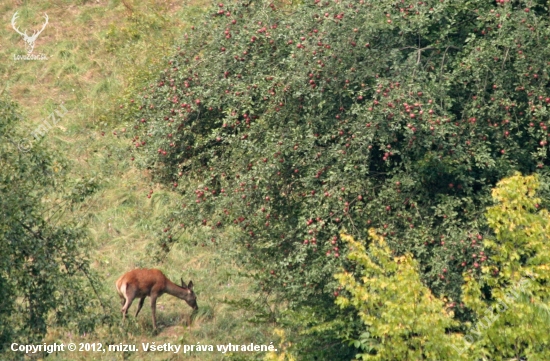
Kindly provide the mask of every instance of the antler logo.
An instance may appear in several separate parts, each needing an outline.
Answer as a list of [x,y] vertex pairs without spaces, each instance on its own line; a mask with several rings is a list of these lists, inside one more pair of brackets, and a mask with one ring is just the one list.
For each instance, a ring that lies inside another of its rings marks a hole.
[[22,39],[26,42],[25,47],[29,55],[30,54],[31,54],[34,48],[35,42],[38,37],[40,34],[45,28],[48,23],[48,18],[47,14],[44,15],[45,21],[45,22],[42,27],[39,31],[33,31],[33,35],[32,36],[28,36],[26,32],[28,31],[23,32],[19,31],[15,23],[18,17],[18,13],[16,12],[15,12],[12,18],[11,24],[14,30],[24,38]]

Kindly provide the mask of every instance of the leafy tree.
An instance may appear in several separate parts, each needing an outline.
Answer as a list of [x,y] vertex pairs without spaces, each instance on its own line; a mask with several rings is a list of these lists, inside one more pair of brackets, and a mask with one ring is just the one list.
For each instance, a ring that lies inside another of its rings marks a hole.
[[280,296],[289,311],[279,319],[295,325],[302,342],[296,342],[304,358],[346,359],[355,351],[330,340],[357,335],[358,323],[348,322],[352,316],[332,305],[337,284],[331,276],[342,266],[353,272],[353,265],[345,260],[346,249],[338,234],[345,228],[357,239],[366,239],[368,228],[375,227],[396,254],[411,253],[419,262],[421,278],[436,295],[445,295],[459,320],[472,318],[460,304],[464,270],[478,276],[488,257],[482,256],[483,240],[490,232],[483,213],[491,202],[490,189],[501,179],[516,171],[528,173],[548,167],[548,60],[550,55],[547,10],[537,1],[397,1],[393,0],[329,1],[314,0],[288,8],[264,1],[220,4],[188,31],[157,79],[124,108],[135,129],[133,145],[143,156],[137,162],[150,169],[157,180],[182,193],[182,202],[158,237],[159,252],[168,252],[181,226],[200,225],[224,232],[231,226],[242,230],[235,238],[240,261],[252,270],[260,288]]
[[550,291],[548,286],[550,279],[550,253],[548,236],[550,232],[550,216],[548,210],[540,207],[541,200],[536,193],[540,186],[539,176],[523,176],[517,174],[499,182],[493,193],[496,204],[488,209],[487,214],[488,223],[494,231],[495,237],[484,241],[487,250],[490,254],[490,265],[483,267],[481,276],[478,280],[468,275],[464,287],[464,303],[474,310],[477,315],[475,322],[470,329],[469,337],[460,348],[467,351],[473,341],[495,360],[513,358],[518,359],[541,360],[550,358],[550,310],[547,305],[550,300]]
[[537,194],[540,184],[537,175],[523,176],[517,174],[499,182],[492,192],[496,205],[487,209],[487,219],[496,237],[484,240],[486,252],[490,252],[489,265],[483,267],[479,280],[466,273],[463,302],[472,310],[474,322],[458,322],[444,301],[432,295],[429,289],[419,280],[418,263],[410,254],[394,256],[382,237],[371,230],[372,241],[367,249],[350,236],[341,236],[350,246],[348,257],[361,267],[359,281],[349,272],[340,273],[335,276],[350,296],[339,296],[335,302],[342,307],[352,307],[362,319],[365,329],[360,338],[348,340],[363,351],[356,356],[365,360],[417,360],[421,359],[454,360],[507,360],[511,359],[544,360],[549,358],[550,328],[549,290],[547,286],[549,278],[550,254],[547,246],[550,227],[549,211],[541,208]]
[[339,296],[335,301],[341,308],[352,307],[356,310],[367,328],[360,338],[352,341],[357,348],[364,351],[355,357],[365,360],[459,360],[461,356],[467,361],[466,354],[462,355],[457,351],[462,343],[462,337],[457,334],[446,333],[448,329],[457,327],[457,322],[453,318],[453,312],[446,308],[445,301],[434,296],[430,290],[421,282],[418,271],[418,262],[409,254],[393,256],[383,237],[371,230],[370,235],[373,240],[367,251],[363,245],[347,235],[342,235],[342,239],[350,245],[349,259],[361,266],[362,270],[360,280],[356,280],[350,272],[338,273],[336,277],[342,287],[349,293],[351,297]]
[[39,342],[51,325],[66,326],[81,332],[91,331],[96,322],[101,321],[98,300],[94,295],[97,280],[90,270],[85,251],[85,233],[81,225],[62,222],[60,216],[95,190],[94,182],[76,181],[67,189],[66,171],[68,166],[61,158],[46,150],[37,142],[33,144],[28,140],[33,136],[22,131],[19,122],[22,118],[13,102],[2,99],[0,105],[0,207],[0,294],[2,301],[0,305],[0,354],[9,349],[10,342]]

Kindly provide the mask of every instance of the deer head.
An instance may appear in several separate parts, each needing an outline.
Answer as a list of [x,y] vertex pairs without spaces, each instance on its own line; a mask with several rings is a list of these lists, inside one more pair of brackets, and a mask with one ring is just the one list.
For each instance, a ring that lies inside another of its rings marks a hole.
[[189,292],[188,294],[184,295],[183,299],[187,302],[189,306],[196,310],[198,307],[196,300],[196,296],[194,292],[193,291],[193,283],[191,280],[187,286],[184,281],[180,278],[181,283],[181,287],[188,290]]
[[28,54],[31,54],[34,48],[35,42],[40,33],[43,31],[48,23],[48,18],[47,14],[44,15],[45,21],[45,22],[42,27],[39,31],[33,31],[33,35],[32,36],[28,36],[25,29],[25,32],[21,32],[16,26],[16,21],[18,17],[18,13],[16,12],[15,12],[12,18],[11,24],[13,28],[16,32],[22,36],[26,44],[25,45]]

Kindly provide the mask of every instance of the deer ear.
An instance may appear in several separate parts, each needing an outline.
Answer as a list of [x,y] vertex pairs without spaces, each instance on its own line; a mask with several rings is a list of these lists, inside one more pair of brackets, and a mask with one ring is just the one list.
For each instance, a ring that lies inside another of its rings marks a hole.
[[188,285],[188,287],[191,291],[193,288],[193,283],[191,280]]
[[182,278],[180,278],[181,282],[181,287],[184,288],[188,288]]

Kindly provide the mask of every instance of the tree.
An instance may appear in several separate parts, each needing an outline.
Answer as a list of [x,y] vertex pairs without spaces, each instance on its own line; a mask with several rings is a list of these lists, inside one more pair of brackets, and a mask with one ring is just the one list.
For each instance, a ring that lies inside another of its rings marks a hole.
[[2,300],[0,307],[0,353],[9,349],[10,342],[27,343],[39,342],[51,325],[66,326],[81,332],[89,332],[97,322],[101,320],[97,297],[93,296],[97,281],[90,269],[86,253],[86,235],[81,225],[65,222],[60,216],[64,210],[69,210],[94,190],[95,184],[86,181],[74,182],[69,189],[66,177],[68,165],[58,156],[42,147],[38,142],[32,144],[28,141],[32,136],[23,132],[19,123],[23,117],[18,113],[16,104],[3,98],[0,103],[0,190],[0,293]]
[[348,272],[339,273],[335,276],[349,296],[339,296],[335,302],[342,308],[353,307],[364,322],[364,332],[360,338],[349,340],[363,351],[356,356],[365,360],[406,360],[410,359],[469,360],[547,359],[549,355],[550,331],[550,310],[548,306],[550,295],[548,288],[550,261],[550,252],[547,247],[550,228],[549,210],[541,209],[537,194],[540,184],[537,175],[522,176],[518,173],[511,177],[501,180],[493,190],[494,205],[487,209],[487,220],[496,235],[483,241],[489,256],[488,265],[483,267],[479,280],[466,272],[463,301],[472,310],[474,322],[458,322],[444,300],[439,299],[420,281],[418,263],[410,254],[394,256],[382,237],[371,231],[371,240],[368,249],[348,235],[341,236],[350,246],[348,258],[361,267],[359,280]]
[[493,197],[496,204],[487,210],[488,223],[494,231],[495,237],[484,241],[486,250],[490,255],[490,265],[482,268],[482,275],[479,280],[467,275],[464,287],[464,301],[466,306],[472,308],[477,316],[460,350],[467,350],[472,342],[483,348],[486,354],[507,358],[546,359],[550,356],[550,311],[548,304],[550,297],[548,286],[550,279],[550,251],[548,247],[550,230],[550,216],[548,210],[540,207],[541,200],[537,194],[540,184],[538,175],[524,176],[518,173],[511,177],[501,180],[493,191]]
[[360,280],[356,280],[354,276],[348,272],[341,273],[334,275],[341,285],[351,296],[339,296],[335,301],[341,308],[352,307],[357,311],[366,328],[360,339],[351,340],[356,347],[362,350],[356,357],[365,360],[457,360],[461,359],[468,360],[468,354],[461,354],[457,351],[463,342],[461,335],[447,332],[448,329],[457,328],[458,323],[453,317],[453,312],[447,308],[445,300],[439,299],[421,282],[418,270],[418,262],[409,254],[394,256],[383,238],[371,230],[370,235],[372,240],[367,251],[363,245],[347,235],[342,235],[342,239],[350,245],[349,259],[361,266],[362,270]]
[[357,333],[356,325],[350,327],[348,314],[332,306],[337,285],[331,275],[342,266],[354,270],[345,259],[346,249],[339,235],[342,228],[358,239],[366,239],[368,228],[375,227],[396,254],[410,253],[418,260],[422,279],[436,296],[445,295],[459,320],[472,319],[467,309],[460,307],[462,274],[467,270],[478,276],[488,257],[482,255],[484,238],[491,233],[483,214],[491,202],[490,189],[501,179],[516,171],[530,173],[548,167],[548,89],[549,28],[545,8],[537,2],[439,1],[408,2],[363,0],[330,2],[312,1],[289,8],[262,1],[220,4],[202,21],[187,32],[161,74],[124,109],[135,129],[132,145],[143,156],[137,162],[151,170],[155,179],[182,193],[182,201],[157,239],[160,252],[168,252],[181,226],[198,225],[226,232],[231,225],[242,231],[235,239],[241,262],[254,272],[259,288],[279,295],[289,306],[290,323],[301,319],[298,329],[318,330],[298,344],[305,358],[347,358],[353,351],[329,340]]

